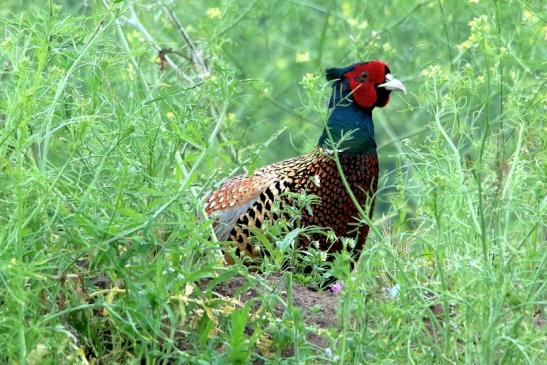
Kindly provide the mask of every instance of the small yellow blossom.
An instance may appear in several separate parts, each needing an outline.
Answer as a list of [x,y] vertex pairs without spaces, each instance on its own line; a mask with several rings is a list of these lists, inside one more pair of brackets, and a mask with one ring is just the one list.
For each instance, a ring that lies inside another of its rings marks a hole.
[[516,73],[513,69],[511,72],[510,70],[510,76],[513,81],[515,81],[516,80],[518,76],[517,71]]
[[275,63],[277,68],[282,69],[286,69],[288,65],[288,62],[286,58],[278,58]]
[[296,63],[304,63],[309,61],[310,59],[310,57],[309,52],[305,51],[307,52],[297,52],[296,57]]
[[346,39],[343,37],[338,37],[338,39],[336,41],[336,47],[342,48],[343,47],[346,45]]
[[13,39],[12,41],[11,37],[7,36],[0,44],[0,48],[7,49],[5,50],[10,50],[12,45],[13,45]]
[[325,251],[321,251],[320,254],[320,258],[321,262],[326,262],[327,258],[327,253]]
[[174,118],[175,114],[172,112],[170,111],[166,113],[166,115],[167,119],[172,120]]
[[135,70],[132,63],[128,63],[127,69],[126,69],[128,77],[130,80],[134,80],[135,78],[136,71]]
[[470,28],[471,32],[467,40],[456,46],[461,51],[477,47],[481,42],[484,38],[483,34],[487,34],[491,32],[491,26],[486,15],[481,15],[470,20],[468,24]]
[[127,34],[127,38],[130,42],[133,41],[143,42],[144,40],[140,32],[136,30],[133,30]]
[[306,73],[303,77],[303,82],[307,82],[312,81],[315,77],[316,76],[312,73]]
[[311,73],[306,73],[303,77],[300,83],[303,86],[308,89],[313,88],[315,83],[314,82],[317,78],[317,76],[315,74]]
[[364,29],[368,27],[368,23],[366,20],[362,22],[358,25],[358,29]]
[[522,23],[529,23],[532,19],[534,16],[534,14],[527,9],[524,9],[522,13],[522,15],[521,20],[522,18]]
[[221,16],[221,12],[220,8],[216,7],[212,8],[209,8],[207,11],[207,16],[212,19],[217,18],[218,18]]
[[475,42],[475,37],[471,36],[470,37],[470,38],[458,45],[457,44],[457,48],[461,51],[471,48],[477,45]]
[[439,74],[441,70],[440,66],[436,65],[429,65],[429,66],[421,71],[421,73],[424,77],[431,78],[435,77]]
[[489,18],[485,15],[483,15],[474,18],[468,22],[468,24],[471,28],[472,30],[476,29],[482,24],[483,24],[487,23],[488,19]]
[[346,17],[346,20],[351,27],[356,27],[358,24],[358,20],[352,17],[348,17],[347,19]]
[[355,27],[362,30],[368,27],[368,23],[366,20],[362,22],[359,22],[359,20],[355,18],[351,17],[347,17],[346,20],[351,27]]
[[349,2],[343,2],[342,5],[342,13],[347,19],[351,14],[351,4],[350,6]]
[[469,0],[470,3],[474,4],[478,4],[480,0]]

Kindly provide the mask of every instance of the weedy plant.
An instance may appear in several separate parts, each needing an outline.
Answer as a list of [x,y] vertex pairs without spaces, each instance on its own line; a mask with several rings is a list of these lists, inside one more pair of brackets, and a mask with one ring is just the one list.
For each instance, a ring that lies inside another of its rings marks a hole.
[[[359,364],[366,363],[546,364],[545,349],[545,102],[545,31],[543,2],[429,1],[414,3],[399,1],[270,2],[229,0],[209,2],[104,0],[100,2],[5,2],[0,5],[0,350],[1,363],[262,363]],[[385,59],[409,87],[409,95],[374,113],[382,171],[372,223],[364,206],[361,219],[371,224],[370,238],[352,272],[350,255],[343,252],[328,264],[318,250],[298,251],[297,239],[320,230],[298,227],[299,213],[317,203],[309,194],[294,196],[298,208],[253,234],[266,254],[258,274],[241,263],[226,267],[221,251],[229,246],[215,241],[201,201],[221,179],[312,149],[324,124],[329,86],[322,77],[323,68],[368,59]],[[344,282],[338,296],[306,289],[334,276]]]

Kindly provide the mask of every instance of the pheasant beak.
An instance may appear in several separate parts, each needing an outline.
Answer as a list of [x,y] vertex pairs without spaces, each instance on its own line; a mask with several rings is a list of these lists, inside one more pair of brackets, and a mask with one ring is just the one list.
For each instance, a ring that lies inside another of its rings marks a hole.
[[400,81],[396,79],[390,74],[386,74],[385,78],[386,82],[382,84],[378,85],[378,87],[382,87],[388,90],[395,91],[401,91],[406,94],[406,89],[403,83]]

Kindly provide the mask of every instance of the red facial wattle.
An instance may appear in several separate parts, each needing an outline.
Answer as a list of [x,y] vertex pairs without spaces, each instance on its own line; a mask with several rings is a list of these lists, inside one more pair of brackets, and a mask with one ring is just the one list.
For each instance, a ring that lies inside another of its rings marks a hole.
[[350,88],[352,91],[352,95],[354,99],[358,105],[364,108],[369,108],[375,105],[377,98],[374,85],[369,82],[362,82],[358,81],[358,76],[356,77],[346,74],[349,81]]
[[376,106],[385,106],[390,98],[386,98],[380,103],[383,105],[377,105],[378,97],[376,90],[376,86],[385,82],[385,75],[390,71],[387,65],[380,61],[373,61],[359,65],[343,76],[348,80],[352,95],[356,103],[363,108],[370,108]]

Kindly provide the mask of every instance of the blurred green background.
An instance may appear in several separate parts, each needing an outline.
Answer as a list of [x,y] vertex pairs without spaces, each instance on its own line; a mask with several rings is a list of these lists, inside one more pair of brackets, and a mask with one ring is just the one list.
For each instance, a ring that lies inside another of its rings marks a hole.
[[[477,79],[476,92],[467,102],[480,109],[488,96],[489,120],[500,113],[497,100],[490,97],[500,98],[499,77],[510,87],[511,69],[526,60],[527,77],[537,77],[544,62],[544,5],[542,1],[368,1],[208,1],[141,1],[133,3],[136,14],[158,46],[185,53],[186,46],[179,33],[162,10],[163,5],[174,11],[190,36],[213,68],[216,62],[226,63],[237,73],[237,97],[229,107],[238,122],[236,131],[227,131],[241,154],[266,140],[283,126],[288,129],[260,155],[258,166],[309,151],[315,144],[322,130],[321,118],[313,108],[306,108],[306,97],[300,84],[307,73],[321,78],[326,67],[347,65],[362,60],[380,59],[389,64],[394,74],[406,83],[409,95],[395,95],[388,107],[375,113],[377,139],[381,148],[383,169],[391,169],[394,165],[390,155],[397,151],[397,142],[409,134],[418,143],[425,138],[424,126],[432,119],[424,110],[428,100],[423,71],[434,65],[446,73],[464,70]],[[131,49],[143,71],[151,78],[172,81],[170,85],[156,85],[156,91],[181,89],[172,75],[160,76],[154,60],[156,52],[138,29],[124,23]],[[53,1],[61,7],[61,16],[94,16],[97,20],[105,11],[102,1]],[[0,6],[3,15],[27,14],[47,8],[47,2],[9,1]],[[499,54],[501,48],[506,50],[503,75],[499,74],[493,55]],[[488,21],[488,30],[479,24],[474,30],[469,22],[484,16]],[[189,61],[174,55],[175,60],[183,70]],[[330,89],[317,89],[326,104]],[[91,28],[93,18],[81,18]],[[126,16],[124,2],[120,2],[120,12]],[[496,39],[499,33],[504,40]]]
[[[211,239],[211,222],[202,215],[203,200],[224,178],[312,150],[322,130],[330,88],[323,75],[325,68],[374,59],[384,60],[410,92],[393,94],[391,104],[373,112],[381,166],[380,192],[372,232],[343,303],[345,329],[330,328],[325,339],[334,352],[342,348],[353,363],[546,363],[536,322],[544,324],[545,220],[545,85],[547,25],[545,1],[375,1],[249,0],[196,1],[21,0],[0,2],[0,280],[0,332],[0,362],[51,359],[53,364],[98,358],[105,363],[181,358],[181,332],[191,361],[227,360],[217,351],[228,343],[250,343],[243,330],[230,339],[233,318],[224,304],[234,305],[230,299],[212,300],[212,290],[198,288],[200,279],[216,277],[221,284],[246,268],[223,266],[218,243]],[[297,359],[324,359],[324,349],[307,346],[308,325],[296,314],[281,321],[265,319],[256,327],[281,348],[296,343]],[[385,289],[400,287],[400,300],[386,300]],[[432,312],[433,305],[444,305],[443,318]],[[252,344],[245,355],[258,357]],[[160,50],[168,51],[165,60],[158,56]],[[456,302],[455,313],[447,311]]]

